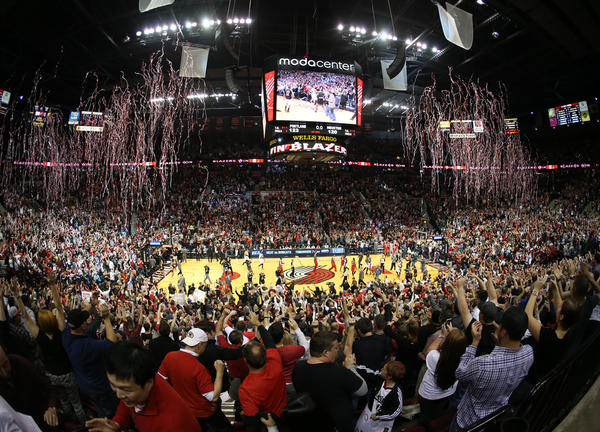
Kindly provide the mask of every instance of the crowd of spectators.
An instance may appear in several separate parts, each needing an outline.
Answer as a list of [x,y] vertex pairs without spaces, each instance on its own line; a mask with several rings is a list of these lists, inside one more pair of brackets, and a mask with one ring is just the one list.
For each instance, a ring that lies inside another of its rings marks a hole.
[[[107,209],[87,213],[74,206],[45,210],[35,202],[4,192],[0,244],[6,275],[0,282],[0,417],[15,430],[37,430],[28,421],[45,431],[74,430],[86,424],[90,431],[119,431],[134,427],[141,432],[165,430],[228,431],[234,427],[222,411],[222,393],[235,402],[235,426],[249,430],[382,431],[401,425],[401,413],[407,405],[420,406],[418,419],[427,429],[433,420],[449,414],[449,430],[462,430],[516,398],[521,397],[599,326],[600,260],[597,238],[598,215],[591,212],[594,195],[582,202],[571,186],[558,200],[540,199],[520,208],[464,208],[445,201],[435,207],[444,211],[443,242],[419,237],[421,200],[426,197],[389,179],[374,178],[355,172],[324,171],[286,176],[276,170],[258,177],[245,169],[228,175],[212,175],[205,191],[185,180],[174,188],[161,213],[139,212],[134,221]],[[236,253],[240,259],[248,248],[278,247],[283,244],[341,244],[358,248],[380,246],[385,257],[372,268],[406,264],[407,279],[386,278],[365,282],[363,275],[346,279],[341,287],[303,287],[282,279],[274,287],[250,282],[235,294],[228,285],[214,281],[187,288],[187,301],[180,302],[154,285],[149,278],[162,253],[146,254],[147,242],[157,239],[183,244],[210,257]],[[445,262],[436,278],[423,271],[425,262]],[[380,198],[390,209],[373,204]]]

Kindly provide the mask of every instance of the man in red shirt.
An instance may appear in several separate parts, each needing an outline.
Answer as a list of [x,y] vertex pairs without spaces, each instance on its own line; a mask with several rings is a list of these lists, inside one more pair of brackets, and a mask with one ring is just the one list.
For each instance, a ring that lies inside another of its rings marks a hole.
[[172,387],[160,377],[156,377],[156,368],[151,354],[137,345],[130,343],[116,344],[110,349],[106,366],[107,376],[111,387],[120,401],[115,415],[112,420],[105,418],[96,418],[86,422],[86,426],[90,432],[116,432],[134,427],[140,432],[162,432],[168,430],[175,430],[201,432],[201,428],[191,410]]
[[239,396],[243,412],[243,420],[248,426],[256,428],[261,425],[259,414],[272,412],[276,417],[280,417],[287,402],[286,390],[281,357],[270,334],[260,323],[256,315],[252,311],[249,316],[250,323],[258,330],[257,337],[262,338],[264,346],[257,341],[253,341],[243,346],[243,355],[250,372],[239,388]]
[[213,385],[210,374],[205,366],[201,364],[198,358],[206,349],[208,338],[204,331],[193,327],[182,341],[186,348],[168,353],[163,360],[159,368],[158,374],[166,380],[170,381],[176,391],[190,408],[204,429],[209,429],[211,426],[218,430],[229,428],[229,422],[223,413],[217,406],[216,402],[220,396],[225,366],[221,360],[216,360],[214,364],[216,371],[216,377]]
[[273,339],[282,360],[283,370],[288,398],[295,393],[292,381],[292,372],[295,364],[299,359],[303,357],[308,350],[309,345],[304,335],[293,318],[290,310],[288,320],[290,326],[290,330],[296,334],[298,340],[298,344],[283,345],[284,328],[281,321],[276,321],[270,326],[268,330]]

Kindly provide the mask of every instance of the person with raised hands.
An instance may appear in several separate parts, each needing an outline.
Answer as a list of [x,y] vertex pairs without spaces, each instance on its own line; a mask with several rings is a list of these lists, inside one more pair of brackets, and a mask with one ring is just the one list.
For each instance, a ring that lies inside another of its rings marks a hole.
[[292,381],[292,373],[295,363],[308,352],[308,343],[303,333],[298,326],[292,315],[291,310],[287,310],[287,317],[290,328],[297,337],[298,344],[284,344],[284,337],[286,331],[282,322],[283,317],[281,315],[269,326],[268,330],[271,335],[282,360],[284,376],[286,384],[286,390],[289,399],[295,392]]
[[[99,417],[109,417],[113,415],[118,404],[118,400],[110,388],[108,380],[103,371],[103,362],[108,350],[119,340],[110,319],[110,312],[106,304],[99,306],[99,314],[104,323],[106,339],[100,340],[91,338],[87,332],[87,328],[91,321],[89,311],[79,308],[72,309],[65,318],[65,313],[57,291],[54,294],[57,313],[57,319],[59,327],[64,326],[61,336],[64,349],[71,363],[77,384],[81,392],[91,400]],[[52,289],[57,289],[55,284],[51,284]],[[68,325],[64,327],[65,319]]]
[[534,359],[532,346],[526,345],[521,345],[521,340],[527,328],[528,322],[527,315],[517,307],[511,307],[504,312],[499,325],[491,324],[496,328],[495,337],[499,343],[489,354],[476,356],[477,348],[481,342],[484,324],[476,321],[470,326],[472,341],[462,356],[455,376],[467,385],[466,391],[458,406],[457,414],[450,427],[450,432],[455,432],[468,427],[479,420],[507,404],[510,396],[515,389],[527,375]]
[[300,420],[305,430],[318,431],[330,431],[334,428],[341,432],[350,432],[354,430],[355,422],[353,415],[353,397],[361,397],[367,395],[367,385],[363,379],[356,370],[356,361],[349,348],[341,366],[336,363],[341,345],[338,341],[337,335],[327,331],[320,331],[310,339],[310,358],[296,363],[293,371],[292,378],[295,388],[298,393],[308,392],[316,404],[315,413]]
[[254,340],[243,346],[242,350],[245,361],[248,367],[249,373],[242,383],[239,389],[239,397],[242,409],[242,417],[245,424],[252,430],[259,430],[262,426],[260,419],[261,415],[268,413],[273,414],[277,420],[282,414],[287,402],[286,390],[282,360],[271,335],[261,323],[258,317],[254,312],[250,312],[249,317],[250,324],[255,328],[256,338],[262,340],[263,344],[259,343],[258,340]]
[[[16,303],[23,317],[28,330],[37,343],[41,350],[46,374],[53,386],[57,389],[61,407],[64,413],[74,421],[83,424],[86,419],[72,368],[62,343],[61,332],[65,326],[64,320],[61,324],[49,309],[39,309],[37,316],[38,322],[34,321],[26,311],[22,299],[22,289],[16,278],[12,283]],[[56,280],[51,280],[51,288],[56,295]]]
[[497,306],[490,301],[481,304],[480,311],[479,320],[476,320],[471,314],[467,304],[465,292],[465,278],[459,278],[456,281],[453,293],[456,300],[459,312],[465,327],[465,334],[471,343],[472,336],[471,328],[475,323],[479,322],[483,325],[482,330],[482,337],[477,346],[476,352],[476,356],[491,353],[496,345],[494,334],[496,329],[495,325],[501,320],[501,313]]
[[215,360],[214,365],[216,375],[213,383],[210,374],[206,367],[199,361],[199,357],[205,352],[208,342],[208,336],[204,331],[198,328],[193,328],[187,332],[186,336],[182,341],[184,348],[168,353],[163,360],[158,370],[158,374],[164,379],[169,381],[173,387],[190,408],[201,425],[208,430],[225,431],[231,429],[229,422],[217,404],[222,390],[225,365],[221,360]]
[[537,379],[541,378],[549,372],[563,356],[568,351],[568,347],[572,339],[570,336],[575,325],[578,321],[581,313],[580,309],[573,299],[569,298],[562,300],[556,281],[552,279],[549,284],[551,288],[554,301],[554,308],[557,318],[557,326],[554,328],[544,327],[534,315],[534,311],[536,304],[536,300],[544,288],[545,284],[543,280],[538,278],[533,284],[525,310],[528,318],[528,327],[530,332],[537,343],[535,351],[534,375]]

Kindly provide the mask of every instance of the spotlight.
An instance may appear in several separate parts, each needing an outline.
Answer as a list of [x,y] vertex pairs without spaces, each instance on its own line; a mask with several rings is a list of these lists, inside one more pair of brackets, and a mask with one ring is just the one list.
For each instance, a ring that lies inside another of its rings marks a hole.
[[234,18],[233,21],[234,24],[238,24],[239,23],[239,19],[238,18]]
[[154,32],[154,28],[149,28],[148,30],[148,34],[153,34]]
[[212,27],[215,23],[215,21],[211,19],[210,21],[209,19],[209,23]]
[[163,25],[162,27],[162,31],[167,31],[169,28],[169,26],[167,25]]
[[412,39],[408,38],[405,40],[406,45],[410,45],[412,41],[410,40]]
[[196,27],[197,26],[197,22],[192,22],[191,26],[192,24],[192,27]]
[[205,18],[202,21],[202,27],[207,28],[209,27],[209,20]]
[[393,41],[397,41],[398,40],[397,36],[393,36],[392,39]]
[[227,23],[230,24],[234,23],[233,22],[233,21],[230,17],[228,20],[227,18]]
[[427,44],[425,43],[424,43],[420,46],[424,49],[428,48],[427,47]]
[[482,0],[476,0],[476,4],[477,3],[481,5],[485,5],[484,1]]
[[192,23],[188,21],[185,23],[185,27],[188,29],[190,29],[192,27]]
[[431,50],[433,51],[431,52],[437,53],[439,51],[437,47],[433,46]]
[[177,30],[177,26],[173,23],[172,23],[169,28],[171,31],[175,31]]
[[216,22],[217,25],[220,25],[221,24],[221,20],[219,19],[217,19]]
[[365,28],[361,28],[360,33],[362,34],[366,34],[366,29]]
[[142,35],[142,31],[138,30],[137,32],[136,30],[136,36],[138,36],[138,37]]
[[245,24],[245,20],[246,19],[242,18],[239,20],[240,24]]
[[246,24],[250,24],[252,23],[252,19],[251,18],[247,18],[246,20]]
[[373,31],[372,34],[373,37],[377,37],[378,35],[377,31]]
[[352,26],[349,28],[350,32],[355,32],[355,28],[356,27]]
[[340,32],[341,31],[344,29],[344,26],[341,24],[338,24],[337,28]]
[[155,29],[156,32],[159,33],[162,31],[162,27],[161,26],[157,26]]

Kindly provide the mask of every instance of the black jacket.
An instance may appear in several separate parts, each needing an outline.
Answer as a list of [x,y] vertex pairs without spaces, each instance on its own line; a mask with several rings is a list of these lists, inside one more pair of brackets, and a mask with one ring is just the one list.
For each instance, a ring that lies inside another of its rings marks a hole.
[[[393,420],[402,412],[403,406],[403,399],[401,390],[399,385],[397,383],[385,397],[376,413],[377,419],[380,420]],[[372,410],[374,400],[375,396],[378,392],[371,394],[369,401],[369,409]]]

